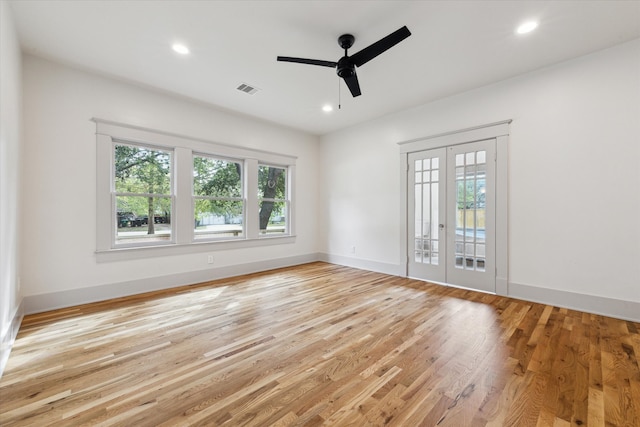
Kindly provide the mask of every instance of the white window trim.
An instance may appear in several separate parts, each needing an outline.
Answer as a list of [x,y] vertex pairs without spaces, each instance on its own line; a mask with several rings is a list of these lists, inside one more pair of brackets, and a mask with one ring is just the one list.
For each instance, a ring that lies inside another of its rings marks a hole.
[[[96,159],[97,185],[96,210],[96,255],[98,262],[137,259],[149,257],[194,253],[209,251],[252,247],[295,242],[295,205],[294,190],[296,157],[268,151],[230,145],[192,137],[99,119],[93,117],[92,121],[96,123]],[[115,247],[113,243],[115,218],[112,200],[112,177],[114,173],[113,146],[117,142],[173,149],[174,183],[173,223],[172,243],[163,242],[151,245],[128,247],[121,246]],[[243,167],[245,175],[245,229],[244,238],[227,240],[208,240],[194,239],[193,221],[192,172],[193,154],[204,154],[222,158],[244,159]],[[261,236],[259,232],[258,213],[257,169],[260,164],[280,165],[288,169],[289,222],[288,235]]]

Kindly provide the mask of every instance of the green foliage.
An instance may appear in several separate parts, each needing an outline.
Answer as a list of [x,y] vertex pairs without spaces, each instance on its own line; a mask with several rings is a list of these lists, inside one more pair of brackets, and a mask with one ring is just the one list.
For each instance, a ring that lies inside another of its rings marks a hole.
[[[115,145],[115,183],[116,191],[120,193],[154,194],[171,195],[171,153],[148,148],[125,145]],[[158,214],[167,215],[171,210],[171,202],[169,197],[125,196],[119,196],[117,203],[117,212],[131,212],[138,216]]]
[[193,171],[194,175],[193,186],[194,195],[208,198],[196,199],[195,206],[195,213],[196,221],[211,214],[222,216],[228,219],[242,215],[242,201],[232,199],[242,199],[242,193],[241,164],[213,158],[196,156],[194,158]]
[[[148,216],[149,208],[149,198],[141,196],[118,196],[116,199],[117,212],[123,213],[132,212],[136,217]],[[155,216],[166,216],[170,215],[171,209],[171,200],[168,196],[167,198],[151,198],[151,209]]]
[[240,164],[207,157],[200,157],[196,156],[194,159],[194,195],[225,198],[242,198],[242,184],[241,179]]
[[[115,180],[116,192],[138,194],[134,196],[117,196],[117,212],[130,212],[138,216],[168,215],[171,211],[171,152],[128,145],[115,145]],[[223,216],[229,220],[243,215],[243,190],[241,164],[236,162],[223,160],[204,156],[193,156],[193,193],[196,197],[194,209],[196,222],[210,215]],[[286,210],[286,169],[269,166],[260,166],[258,173],[258,197],[262,199],[260,211],[260,228],[264,230],[272,214],[284,217]]]
[[140,147],[117,145],[115,149],[115,179],[117,193],[118,192],[161,194],[170,194],[170,189],[171,181],[170,177],[171,167],[171,153]]
[[474,179],[466,180],[457,179],[457,201],[458,209],[479,209],[485,207],[485,193],[481,191],[485,185],[485,178],[478,178],[476,182],[476,188],[474,192]]

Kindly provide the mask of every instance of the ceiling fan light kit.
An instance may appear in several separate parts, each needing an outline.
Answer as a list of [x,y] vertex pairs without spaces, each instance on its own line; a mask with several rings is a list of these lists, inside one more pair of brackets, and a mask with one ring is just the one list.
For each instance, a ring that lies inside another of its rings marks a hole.
[[338,39],[339,46],[344,49],[344,56],[337,62],[313,59],[279,56],[278,55],[277,60],[283,62],[291,62],[335,68],[338,76],[344,80],[353,97],[361,96],[361,92],[356,72],[356,68],[361,66],[397,44],[411,35],[407,27],[403,27],[372,44],[368,46],[351,56],[348,55],[348,49],[352,47],[355,41],[355,37],[350,34],[343,34]]

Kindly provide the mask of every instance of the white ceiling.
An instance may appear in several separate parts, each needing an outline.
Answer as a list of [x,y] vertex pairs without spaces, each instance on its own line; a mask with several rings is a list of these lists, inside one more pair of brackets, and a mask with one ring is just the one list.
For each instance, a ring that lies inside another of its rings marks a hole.
[[[193,99],[320,135],[404,109],[475,88],[640,37],[640,1],[216,1],[102,1],[14,0],[11,4],[23,51]],[[278,55],[337,61],[344,54],[337,42],[337,36],[349,32],[357,38],[349,53],[353,54],[404,25],[408,26],[413,35],[357,70],[363,95],[354,99],[331,68],[275,61]],[[525,36],[517,36],[514,31],[517,25],[531,18],[541,22],[537,30]],[[191,47],[191,55],[181,57],[170,49],[177,40]],[[240,83],[247,83],[261,90],[252,96],[235,89]],[[320,109],[326,102],[337,107],[331,114]],[[340,86],[342,108],[337,110]]]

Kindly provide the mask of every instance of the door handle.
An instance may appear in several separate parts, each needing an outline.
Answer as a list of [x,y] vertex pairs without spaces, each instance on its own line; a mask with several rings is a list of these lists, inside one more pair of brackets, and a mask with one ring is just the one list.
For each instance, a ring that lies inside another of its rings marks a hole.
[[445,226],[444,224],[439,224],[439,228],[440,230],[444,230]]

